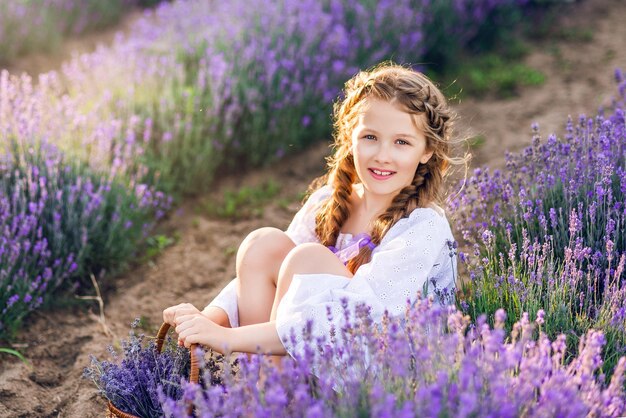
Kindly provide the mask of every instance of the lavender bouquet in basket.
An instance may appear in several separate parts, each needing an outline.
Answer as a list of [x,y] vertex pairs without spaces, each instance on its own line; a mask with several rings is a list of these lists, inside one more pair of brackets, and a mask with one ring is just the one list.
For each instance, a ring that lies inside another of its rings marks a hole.
[[[128,340],[122,340],[122,356],[109,346],[111,361],[100,361],[92,355],[90,366],[85,369],[84,376],[92,380],[98,388],[100,393],[120,411],[140,417],[161,417],[163,413],[159,399],[159,392],[171,399],[180,399],[183,395],[182,381],[189,381],[190,371],[190,353],[188,349],[179,346],[168,336],[159,353],[155,339],[135,332],[137,321],[132,324]],[[208,362],[200,363],[210,373],[201,373],[201,376],[212,376],[210,384],[221,384],[217,363],[213,358]],[[200,380],[200,385],[204,385],[204,381]]]

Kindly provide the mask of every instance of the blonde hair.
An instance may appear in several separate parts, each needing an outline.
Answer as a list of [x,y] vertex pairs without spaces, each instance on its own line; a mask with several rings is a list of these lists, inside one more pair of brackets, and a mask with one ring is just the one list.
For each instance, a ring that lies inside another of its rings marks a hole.
[[[416,118],[423,114],[423,123],[419,124],[424,131],[427,143],[426,150],[434,152],[427,163],[419,164],[411,184],[404,188],[394,197],[390,206],[376,219],[370,232],[371,240],[375,245],[379,244],[389,229],[400,219],[408,216],[415,208],[427,206],[432,203],[442,203],[444,179],[450,165],[466,164],[470,157],[467,152],[463,158],[450,158],[451,135],[453,115],[443,94],[425,75],[407,68],[390,63],[384,63],[372,69],[360,72],[345,84],[343,100],[335,103],[333,113],[334,131],[333,155],[328,158],[328,169],[327,174],[311,182],[310,191],[328,182],[333,188],[332,196],[322,206],[316,216],[316,233],[321,243],[326,246],[335,246],[341,228],[350,215],[349,202],[353,185],[358,179],[352,153],[352,133],[367,99],[372,98],[392,102]],[[347,267],[353,274],[361,265],[370,262],[372,249],[364,245],[356,256],[349,260]]]

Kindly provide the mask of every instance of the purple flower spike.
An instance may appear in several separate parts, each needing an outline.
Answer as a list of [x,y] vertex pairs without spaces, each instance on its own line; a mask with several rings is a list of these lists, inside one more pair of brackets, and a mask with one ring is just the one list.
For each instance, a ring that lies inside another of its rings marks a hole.
[[[579,351],[569,366],[563,363],[567,337],[561,334],[554,342],[542,334],[537,338],[527,331],[518,339],[505,338],[504,329],[491,329],[485,321],[468,330],[468,318],[452,308],[448,311],[440,310],[421,299],[402,316],[372,318],[370,309],[344,307],[343,322],[340,326],[343,336],[329,345],[326,336],[315,336],[310,331],[317,327],[313,322],[301,330],[292,329],[292,339],[302,339],[304,349],[282,359],[280,369],[267,363],[265,357],[258,355],[251,362],[244,356],[234,377],[229,372],[232,359],[224,359],[224,387],[186,385],[185,397],[192,400],[197,413],[204,416],[351,416],[356,411],[366,411],[374,416],[437,416],[445,413],[451,416],[475,415],[516,417],[521,415],[540,416],[548,415],[569,416],[603,415],[609,409],[612,415],[623,415],[625,394],[623,383],[626,358],[619,360],[615,375],[608,385],[595,375],[603,363],[601,352],[607,340],[601,332],[591,331],[585,335]],[[185,399],[169,398],[160,401],[176,418],[185,416]],[[496,320],[502,322],[506,319],[504,311],[498,310]],[[265,379],[264,385],[259,383],[259,372],[262,368]]]

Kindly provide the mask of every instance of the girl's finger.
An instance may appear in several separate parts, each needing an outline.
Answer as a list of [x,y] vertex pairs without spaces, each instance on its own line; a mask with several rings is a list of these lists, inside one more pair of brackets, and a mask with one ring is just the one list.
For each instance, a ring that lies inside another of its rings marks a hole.
[[192,330],[186,330],[182,332],[180,336],[181,339],[186,345],[188,341],[187,341],[190,335],[194,334],[194,331]]
[[168,308],[163,311],[163,321],[166,323],[171,323],[172,319],[172,313],[171,308]]
[[188,316],[194,313],[195,312],[185,310],[181,311],[177,311],[174,315],[173,321],[179,321],[179,319],[183,317]]
[[177,326],[175,327],[175,331],[180,335],[187,329],[191,327],[192,327],[193,323],[190,321],[182,321],[184,322],[179,322]]
[[186,314],[188,315],[183,315],[175,319],[175,322],[179,325],[194,318],[196,316],[192,314]]
[[188,348],[191,347],[192,344],[197,343],[198,339],[196,334],[191,334],[193,335],[190,335],[186,338],[185,343]]

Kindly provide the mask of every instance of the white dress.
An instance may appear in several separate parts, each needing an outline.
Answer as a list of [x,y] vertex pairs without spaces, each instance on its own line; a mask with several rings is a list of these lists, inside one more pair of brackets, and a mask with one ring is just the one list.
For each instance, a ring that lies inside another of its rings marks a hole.
[[[341,300],[345,298],[351,308],[360,303],[367,303],[371,308],[372,319],[377,323],[386,309],[392,316],[404,314],[408,300],[414,302],[419,290],[433,296],[438,304],[452,303],[454,290],[456,274],[456,253],[453,247],[454,240],[448,220],[434,208],[417,208],[409,216],[398,221],[387,233],[380,244],[373,251],[371,261],[359,267],[351,279],[334,274],[295,274],[292,281],[277,310],[276,325],[279,336],[287,352],[292,356],[303,353],[303,331],[307,321],[313,320],[312,337],[329,336],[331,328],[340,329],[343,322],[343,311]],[[313,193],[293,219],[286,232],[296,245],[311,242],[319,242],[315,233],[315,216],[322,203],[332,195],[332,188],[326,185]],[[236,279],[233,279],[209,305],[222,308],[227,314],[232,327],[239,327],[236,291]],[[339,234],[336,246],[339,251],[352,244],[351,234]],[[290,337],[293,328],[297,340],[294,346]],[[327,306],[331,309],[333,321],[328,321]]]

